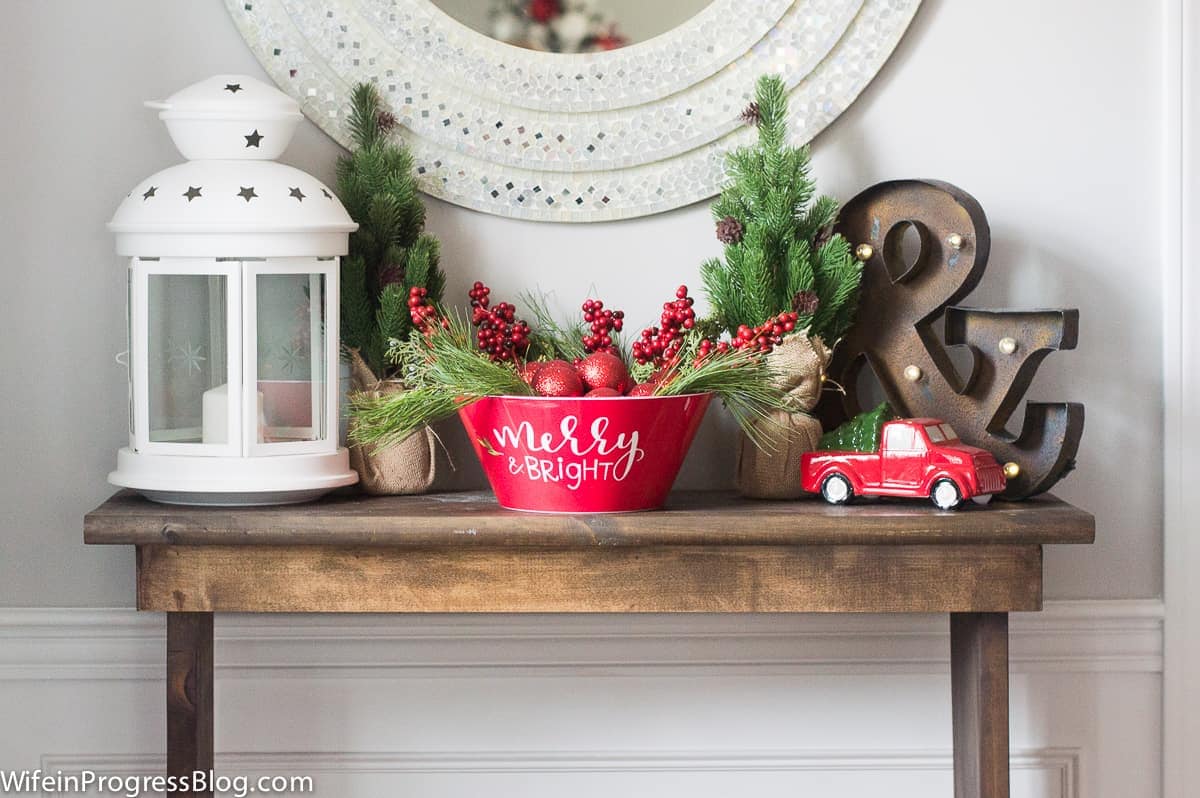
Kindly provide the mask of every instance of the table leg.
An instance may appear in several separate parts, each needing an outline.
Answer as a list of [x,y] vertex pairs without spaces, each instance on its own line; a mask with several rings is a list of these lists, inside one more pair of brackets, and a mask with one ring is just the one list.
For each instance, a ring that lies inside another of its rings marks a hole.
[[[214,751],[213,696],[213,612],[168,612],[167,617],[167,776],[184,777],[198,771],[208,774],[212,769]],[[180,794],[212,797],[212,790]]]
[[955,798],[1009,798],[1009,732],[1008,613],[952,613],[950,618],[954,778]]

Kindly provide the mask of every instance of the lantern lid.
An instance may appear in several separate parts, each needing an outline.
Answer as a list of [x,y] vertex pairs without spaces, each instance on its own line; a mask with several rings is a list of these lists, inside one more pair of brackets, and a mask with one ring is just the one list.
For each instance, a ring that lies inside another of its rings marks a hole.
[[214,76],[176,92],[163,101],[148,101],[146,106],[160,110],[159,116],[179,151],[188,159],[225,159],[270,160],[282,155],[302,118],[298,102],[274,87],[246,75],[227,74]]
[[115,234],[117,254],[142,257],[236,257],[335,256],[347,253],[348,234],[358,228],[338,198],[319,180],[296,168],[271,161],[239,160],[195,160],[169,167],[142,181],[120,204],[107,228]]
[[165,114],[198,113],[224,116],[287,115],[300,116],[300,106],[295,100],[275,87],[247,75],[225,74],[213,76],[193,84],[172,94],[162,101],[147,101],[144,105],[161,111]]

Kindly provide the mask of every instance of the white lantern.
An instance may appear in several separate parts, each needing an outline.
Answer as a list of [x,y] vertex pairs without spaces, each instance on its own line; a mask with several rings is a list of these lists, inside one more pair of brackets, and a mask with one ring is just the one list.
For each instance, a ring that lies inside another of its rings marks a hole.
[[245,75],[220,75],[195,84],[150,107],[157,108],[175,144],[189,160],[144,179],[122,202],[109,225],[119,255],[129,256],[128,303],[130,446],[120,450],[110,481],[159,501],[193,504],[265,504],[304,501],[358,480],[338,442],[339,422],[339,257],[347,252],[349,234],[357,227],[332,191],[307,173],[270,160],[284,151],[301,117],[297,103],[277,89]]

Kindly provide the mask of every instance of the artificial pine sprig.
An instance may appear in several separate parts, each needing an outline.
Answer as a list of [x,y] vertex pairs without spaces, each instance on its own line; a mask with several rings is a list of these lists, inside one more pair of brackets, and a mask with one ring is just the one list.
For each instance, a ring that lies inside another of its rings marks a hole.
[[742,118],[758,127],[757,146],[735,149],[726,158],[727,186],[712,207],[719,240],[725,245],[723,259],[711,259],[702,264],[701,274],[716,320],[730,333],[744,325],[752,329],[782,312],[795,310],[800,317],[796,327],[831,343],[841,337],[852,322],[861,280],[861,267],[844,238],[829,232],[837,217],[838,205],[831,197],[816,197],[808,147],[790,147],[787,142],[787,91],[781,77],[764,76],[757,82],[755,100]]
[[549,308],[544,294],[528,290],[520,296],[520,300],[533,317],[535,322],[531,336],[531,341],[528,357],[529,361],[561,359],[571,362],[586,357],[587,353],[582,342],[587,330],[582,321],[564,325],[559,322]]
[[746,435],[760,448],[769,450],[774,448],[780,427],[772,418],[772,410],[790,410],[785,393],[776,386],[777,376],[768,362],[756,351],[749,349],[730,349],[699,354],[705,338],[697,332],[689,332],[677,358],[659,377],[654,396],[675,396],[687,394],[710,393],[717,395]]
[[382,448],[396,444],[420,428],[452,416],[458,409],[486,396],[531,396],[534,391],[522,380],[513,363],[494,361],[476,348],[474,335],[464,319],[442,313],[443,324],[430,325],[428,332],[413,331],[405,341],[394,341],[388,352],[388,358],[412,390],[397,394],[381,395],[370,391],[350,395],[350,405],[356,421],[351,437],[352,442]]
[[352,94],[349,125],[355,148],[352,153],[339,159],[337,166],[338,195],[360,229],[350,235],[349,251],[341,266],[341,337],[343,346],[356,351],[378,379],[394,378],[385,356],[389,340],[406,339],[413,328],[407,304],[411,287],[424,287],[433,301],[441,300],[445,279],[439,265],[439,242],[424,231],[425,209],[417,193],[412,160],[406,148],[389,136],[396,123],[372,84],[357,84]]
[[512,362],[495,361],[476,348],[474,337],[465,321],[457,316],[444,316],[448,321],[447,326],[434,328],[430,334],[423,336],[428,360],[421,379],[425,384],[437,387],[452,395],[472,399],[488,396],[530,396],[534,392],[523,380]]
[[414,432],[423,427],[454,415],[458,408],[468,403],[460,400],[435,387],[423,387],[399,393],[382,396],[371,392],[363,392],[350,395],[350,406],[356,422],[349,431],[350,443],[382,449],[398,444]]

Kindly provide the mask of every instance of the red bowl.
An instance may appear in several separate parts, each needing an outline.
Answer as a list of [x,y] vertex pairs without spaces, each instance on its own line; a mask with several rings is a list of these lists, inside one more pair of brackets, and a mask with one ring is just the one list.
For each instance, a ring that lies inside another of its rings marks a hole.
[[550,513],[609,513],[658,509],[665,501],[710,401],[711,393],[664,397],[551,398],[547,397],[486,397],[458,411],[500,505],[508,509]]

